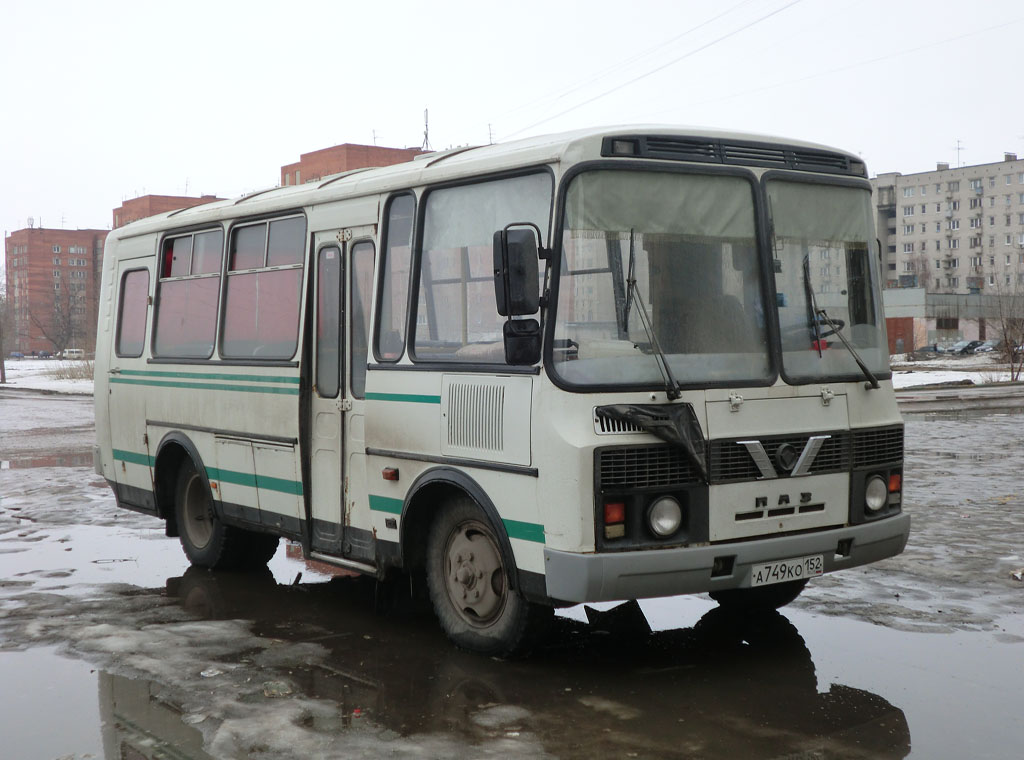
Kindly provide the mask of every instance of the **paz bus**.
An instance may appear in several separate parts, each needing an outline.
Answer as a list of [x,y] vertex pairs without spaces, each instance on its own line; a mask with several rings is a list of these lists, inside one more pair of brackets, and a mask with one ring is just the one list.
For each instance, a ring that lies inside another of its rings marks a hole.
[[97,467],[122,507],[160,517],[194,564],[214,569],[266,564],[282,536],[301,544],[305,556],[383,579],[397,572],[423,579],[440,624],[457,646],[503,656],[528,647],[555,606],[706,592],[723,606],[777,608],[795,599],[811,577],[897,555],[906,545],[910,520],[902,508],[903,428],[891,384],[871,197],[865,164],[855,155],[815,144],[720,131],[647,127],[590,130],[427,154],[401,165],[359,170],[150,217],[110,232],[104,253],[96,362]]

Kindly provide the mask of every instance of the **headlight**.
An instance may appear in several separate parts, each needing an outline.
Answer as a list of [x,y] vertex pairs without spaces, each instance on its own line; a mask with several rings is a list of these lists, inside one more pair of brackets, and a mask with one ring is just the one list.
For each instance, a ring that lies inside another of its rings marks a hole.
[[885,481],[881,476],[875,475],[868,479],[865,491],[865,503],[868,510],[872,512],[877,512],[886,506],[888,499],[888,489]]
[[656,499],[650,506],[647,513],[647,517],[649,528],[656,536],[665,537],[672,535],[679,529],[682,517],[682,512],[679,502],[675,499],[667,496]]

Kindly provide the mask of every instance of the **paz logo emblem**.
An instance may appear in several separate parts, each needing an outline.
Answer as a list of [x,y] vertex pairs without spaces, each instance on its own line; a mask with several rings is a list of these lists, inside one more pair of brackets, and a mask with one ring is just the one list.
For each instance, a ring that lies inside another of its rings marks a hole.
[[[795,477],[808,474],[816,456],[824,442],[829,439],[829,435],[810,436],[803,450],[798,456],[796,447],[788,443],[784,443],[778,446],[775,453],[775,463],[781,471]],[[745,440],[736,442],[745,447],[760,472],[762,479],[773,479],[780,476],[766,452],[764,447],[759,440]]]

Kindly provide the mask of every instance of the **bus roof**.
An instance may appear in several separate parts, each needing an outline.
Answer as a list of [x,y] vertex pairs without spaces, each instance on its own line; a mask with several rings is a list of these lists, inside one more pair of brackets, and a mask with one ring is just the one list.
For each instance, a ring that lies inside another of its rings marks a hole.
[[689,157],[651,154],[644,157],[716,163],[723,163],[712,156],[715,145],[742,146],[736,158],[727,162],[736,165],[767,166],[746,149],[752,146],[776,146],[812,154],[824,154],[859,165],[858,176],[866,176],[861,159],[853,154],[823,145],[759,134],[679,126],[653,125],[628,125],[616,127],[599,127],[526,138],[505,143],[461,147],[419,155],[410,161],[385,167],[357,169],[329,176],[304,184],[263,189],[228,200],[223,200],[154,215],[113,230],[110,237],[125,238],[180,227],[197,225],[343,199],[389,192],[428,183],[446,182],[469,176],[495,173],[519,167],[546,164],[564,160],[583,160],[600,157],[605,138],[614,137],[673,137],[688,148]]

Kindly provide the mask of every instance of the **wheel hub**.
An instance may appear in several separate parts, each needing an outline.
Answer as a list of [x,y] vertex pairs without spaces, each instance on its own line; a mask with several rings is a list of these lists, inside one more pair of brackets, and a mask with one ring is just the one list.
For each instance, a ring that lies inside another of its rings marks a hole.
[[500,555],[496,545],[480,524],[469,522],[458,527],[450,537],[447,554],[448,571],[446,575],[448,595],[466,621],[474,625],[484,624],[494,619],[501,611],[505,602],[506,588]]

